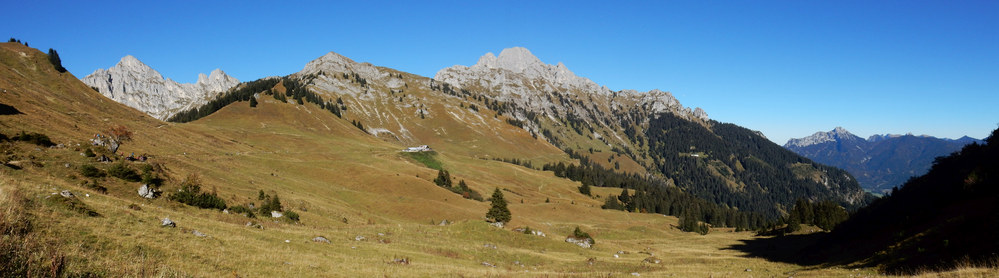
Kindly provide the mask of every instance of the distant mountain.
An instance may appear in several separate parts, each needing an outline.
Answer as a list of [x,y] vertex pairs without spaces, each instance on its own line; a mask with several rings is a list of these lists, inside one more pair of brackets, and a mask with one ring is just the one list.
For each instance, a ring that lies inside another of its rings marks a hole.
[[161,74],[129,54],[124,57],[114,66],[108,69],[98,69],[80,80],[86,84],[97,89],[100,93],[111,99],[144,112],[158,119],[165,120],[177,112],[199,106],[204,104],[218,95],[239,84],[238,80],[229,76],[219,69],[212,71],[210,75],[200,74],[197,82],[193,84],[182,84],[170,79],[164,79]]
[[890,134],[869,136],[866,140],[851,133],[840,126],[829,132],[818,132],[808,137],[789,140],[783,147],[817,162],[844,169],[853,174],[865,189],[878,192],[886,192],[903,183],[911,177],[926,173],[936,157],[947,155],[970,143],[982,141],[966,136],[956,140],[938,138],[925,135],[917,136],[910,134],[904,135]]

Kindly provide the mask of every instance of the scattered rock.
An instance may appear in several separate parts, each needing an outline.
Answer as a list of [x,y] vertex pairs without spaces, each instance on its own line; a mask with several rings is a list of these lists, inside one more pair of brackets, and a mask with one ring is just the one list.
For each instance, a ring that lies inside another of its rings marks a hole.
[[290,240],[286,240],[283,242],[287,243],[290,243]]
[[176,227],[176,225],[173,221],[168,218],[163,218],[161,222],[161,226],[168,227]]
[[279,218],[283,216],[284,215],[280,212],[276,211],[271,211],[271,217],[274,218]]
[[635,277],[640,276],[640,274],[636,272],[632,272],[631,275],[633,276],[637,276]]
[[545,237],[546,237],[546,234],[541,231],[537,230],[532,230],[531,233],[532,234],[536,236]]
[[312,241],[318,243],[326,243],[328,244],[332,242],[326,238],[322,236],[318,236],[314,238],[313,237]]
[[596,263],[596,258],[592,257],[587,259],[587,264],[591,266]]
[[252,222],[247,222],[246,227],[250,227],[254,228],[263,229],[262,225],[258,223],[253,222],[251,221]]
[[490,267],[495,267],[493,268],[497,267],[495,265],[488,262],[482,262],[482,265]]
[[619,258],[619,255],[617,254],[613,254],[614,259],[615,258]]
[[411,264],[410,263],[410,259],[408,258],[394,258],[391,263],[407,265]]
[[643,260],[644,263],[660,264],[662,262],[661,259],[660,259],[656,257],[649,257]]
[[745,272],[751,272],[753,271],[749,268],[745,269]]
[[566,242],[575,244],[583,248],[591,248],[591,247],[593,243],[592,239],[588,238],[584,238],[584,239],[572,237],[567,237],[565,241]]
[[223,209],[222,213],[226,214],[230,214],[230,211],[227,209]]
[[59,193],[62,197],[68,198],[72,198],[75,197],[73,193],[72,193],[68,190],[64,190]]
[[152,199],[157,198],[160,194],[160,192],[147,184],[144,184],[138,188],[138,195],[144,198],[148,199]]
[[202,237],[206,237],[207,235],[203,233],[196,230],[192,230],[192,234],[196,235],[194,236]]
[[502,222],[494,222],[490,223],[490,225],[498,228],[502,228],[504,227],[504,223]]
[[70,163],[65,163],[64,166],[66,168],[70,168],[71,167]]
[[361,235],[357,235],[356,237],[355,235],[355,241],[362,241],[366,240],[366,237],[365,237]]
[[486,248],[496,249],[499,248],[495,245],[490,243],[487,243],[482,246]]
[[450,222],[447,220],[443,220],[437,225],[441,226],[445,226],[449,224]]

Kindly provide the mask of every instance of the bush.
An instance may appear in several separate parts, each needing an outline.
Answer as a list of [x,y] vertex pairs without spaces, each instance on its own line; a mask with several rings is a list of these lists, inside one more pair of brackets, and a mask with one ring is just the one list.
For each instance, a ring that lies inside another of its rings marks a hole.
[[86,157],[96,157],[96,153],[94,153],[92,149],[88,148],[84,151],[85,158]]
[[106,194],[107,192],[107,188],[103,186],[102,186],[95,180],[90,181],[84,180],[85,181],[81,182],[81,186],[98,192],[102,194]]
[[227,208],[225,201],[213,194],[205,193],[201,193],[200,190],[201,185],[198,176],[192,174],[182,182],[180,190],[169,197],[170,200],[205,209],[214,209],[223,210]]
[[112,165],[107,171],[110,176],[116,177],[120,179],[132,182],[138,182],[143,180],[143,178],[131,168],[124,164],[124,162],[120,162]]
[[153,167],[147,164],[142,166],[141,183],[150,185],[157,188],[161,186],[165,180],[161,178],[155,173],[153,171]]
[[105,174],[103,171],[91,165],[84,165],[80,167],[80,172],[84,177],[95,178],[99,178],[104,176]]
[[590,239],[591,244],[595,244],[595,241],[588,233],[584,232],[577,226],[574,230],[572,236],[573,238],[582,239]]
[[236,206],[228,208],[230,209],[228,210],[233,213],[242,214],[249,218],[255,218],[255,216],[254,212],[250,209],[244,206]]
[[21,133],[17,135],[12,138],[13,140],[22,141],[26,142],[45,147],[48,147],[56,145],[50,140],[50,138],[46,135],[38,133],[26,133],[22,131]]
[[296,213],[292,211],[289,210],[289,211],[284,212],[284,216],[291,220],[295,221],[293,222],[298,222],[300,218],[300,216]]

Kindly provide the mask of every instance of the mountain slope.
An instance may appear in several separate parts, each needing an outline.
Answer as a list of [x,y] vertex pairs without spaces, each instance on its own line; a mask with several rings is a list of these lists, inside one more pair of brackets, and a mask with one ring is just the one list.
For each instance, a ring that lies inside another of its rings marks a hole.
[[[695,195],[724,205],[777,217],[798,198],[817,200],[832,199],[848,207],[858,207],[868,199],[849,175],[782,151],[780,147],[765,140],[755,132],[712,121],[703,110],[683,107],[670,93],[655,90],[643,93],[632,91],[613,92],[571,72],[563,64],[549,65],[543,63],[524,48],[505,49],[498,57],[488,53],[471,67],[456,66],[440,70],[433,79],[444,83],[444,89],[481,100],[502,113],[516,119],[515,124],[564,149],[586,157],[595,151],[617,153],[635,161],[646,170]],[[745,163],[762,162],[759,168],[744,169]],[[755,146],[745,148],[739,144],[751,144]],[[760,148],[777,151],[758,152]]]
[[170,79],[164,79],[161,74],[134,57],[130,55],[124,57],[114,66],[108,69],[98,69],[81,80],[88,85],[95,88],[102,94],[109,98],[144,112],[158,119],[164,120],[180,111],[197,107],[239,83],[239,81],[227,75],[219,69],[212,71],[210,75],[200,74],[197,82],[192,84],[182,84]]
[[853,174],[864,188],[868,190],[883,193],[890,191],[892,187],[900,185],[910,178],[927,172],[934,158],[952,153],[968,143],[981,141],[967,137],[957,140],[943,139],[926,136],[900,135],[874,135],[866,140],[850,133],[840,126],[829,132],[817,132],[811,136],[799,139],[792,139],[783,147],[821,163],[844,169]]
[[993,132],[984,145],[973,143],[950,155],[936,159],[928,173],[910,180],[904,186],[859,211],[847,221],[838,226],[831,235],[809,251],[839,259],[869,258],[870,263],[883,265],[888,273],[909,274],[927,269],[948,269],[969,264],[992,264],[999,249],[999,160],[999,128]]

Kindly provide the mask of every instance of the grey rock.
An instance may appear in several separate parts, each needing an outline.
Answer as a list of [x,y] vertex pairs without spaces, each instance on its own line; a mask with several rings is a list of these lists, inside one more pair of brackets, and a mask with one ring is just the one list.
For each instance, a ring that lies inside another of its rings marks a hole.
[[167,217],[164,217],[161,222],[161,226],[168,227],[176,227],[176,224],[172,220]]
[[68,198],[72,198],[76,196],[68,190],[64,190],[59,193],[62,197]]
[[154,199],[158,197],[160,192],[156,190],[147,184],[144,184],[138,188],[138,195],[144,198],[149,199]]
[[579,238],[571,237],[571,236],[566,238],[565,242],[572,243],[577,245],[583,248],[591,248],[593,243],[592,239],[588,238]]
[[361,235],[357,235],[356,237],[355,235],[355,241],[362,241],[366,240],[366,237],[365,237]]
[[283,213],[276,211],[271,211],[271,217],[274,218],[279,218],[283,216]]
[[196,235],[194,236],[202,237],[206,237],[207,235],[203,233],[196,230],[192,230],[192,234]]
[[317,236],[312,239],[313,242],[320,243],[331,243],[331,241],[326,238],[322,236]]

